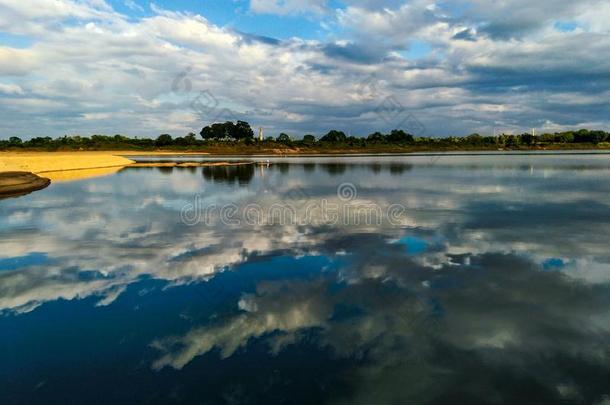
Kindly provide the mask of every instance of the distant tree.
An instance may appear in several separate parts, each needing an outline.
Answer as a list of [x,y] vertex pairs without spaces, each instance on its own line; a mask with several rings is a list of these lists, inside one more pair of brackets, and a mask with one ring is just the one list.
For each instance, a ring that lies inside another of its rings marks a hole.
[[465,142],[471,145],[479,145],[483,143],[483,138],[480,134],[476,133],[474,133],[464,138],[463,137],[464,143]]
[[536,138],[533,134],[525,133],[519,136],[520,140],[520,143],[523,145],[531,146],[532,145],[536,142]]
[[545,133],[538,136],[538,141],[542,143],[552,143],[557,142],[559,143],[560,141],[556,134]]
[[10,137],[8,141],[10,146],[22,146],[23,142],[19,137],[13,137],[15,136],[11,137]]
[[367,137],[367,141],[371,142],[372,143],[382,143],[386,141],[386,136],[379,132],[376,132],[371,134]]
[[302,141],[303,143],[304,144],[310,146],[315,144],[316,143],[316,139],[314,135],[312,135],[308,134],[304,136]]
[[288,144],[292,142],[292,141],[291,137],[287,134],[285,133],[281,133],[277,138],[277,142],[285,144]]
[[596,130],[594,131],[590,131],[589,134],[590,139],[591,143],[597,144],[605,141],[606,139],[607,134],[603,131]]
[[184,139],[185,139],[188,145],[192,145],[197,143],[196,134],[195,134],[191,132],[187,134]]
[[519,139],[517,136],[513,135],[506,135],[504,144],[508,147],[517,147],[519,144]]
[[35,137],[24,143],[24,146],[29,146],[39,148],[45,148],[49,147],[53,145],[53,139],[50,137]]
[[495,145],[497,144],[497,140],[496,137],[492,136],[484,136],[486,137],[482,137],[482,142],[484,145],[489,146]]
[[172,145],[173,141],[172,136],[168,134],[162,134],[156,139],[155,144],[155,146],[160,147],[168,146]]
[[579,143],[594,143],[595,138],[589,130],[585,129],[582,129],[574,133],[574,142]]
[[205,140],[221,140],[229,137],[226,129],[226,125],[221,123],[214,123],[213,125],[207,126],[202,129],[200,133],[201,137]]
[[567,131],[569,132],[564,132],[559,134],[558,136],[561,141],[561,142],[570,143],[574,143],[575,141],[575,137],[573,132],[571,131]]
[[121,144],[127,144],[131,141],[130,138],[127,137],[119,134],[117,134],[112,137],[112,143],[120,145]]
[[235,140],[239,140],[254,139],[254,133],[249,123],[242,121],[237,121],[236,125],[231,122],[228,122],[224,125],[228,125],[228,132],[230,137]]
[[322,142],[335,143],[343,143],[346,141],[347,137],[345,133],[341,131],[335,130],[331,130],[319,140]]
[[365,142],[363,139],[355,136],[350,136],[346,138],[346,143],[350,146],[363,146]]
[[200,134],[204,140],[224,140],[229,139],[239,141],[249,139],[253,139],[254,133],[250,126],[250,124],[244,121],[237,121],[236,124],[230,121],[223,123],[216,123],[205,127],[201,130]]
[[414,137],[410,134],[407,133],[402,130],[393,130],[388,137],[388,141],[395,143],[405,144],[406,143],[413,143],[414,141]]
[[182,146],[192,146],[197,144],[197,142],[196,135],[193,133],[189,133],[183,137],[179,137],[174,139],[172,143],[173,145]]

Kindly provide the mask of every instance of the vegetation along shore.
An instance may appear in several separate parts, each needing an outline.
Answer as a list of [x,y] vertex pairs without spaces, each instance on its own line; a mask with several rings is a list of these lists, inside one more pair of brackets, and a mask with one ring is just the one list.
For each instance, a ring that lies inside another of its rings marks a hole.
[[527,133],[518,135],[506,134],[495,136],[487,136],[474,133],[468,136],[434,137],[415,136],[399,128],[388,133],[377,132],[363,137],[349,136],[338,130],[332,130],[317,139],[314,135],[297,136],[281,133],[275,137],[257,138],[249,123],[242,121],[233,122],[217,123],[203,128],[198,136],[194,133],[190,133],[185,136],[175,137],[164,133],[156,138],[133,138],[122,135],[94,135],[90,137],[76,136],[65,136],[54,139],[50,137],[37,137],[24,141],[17,137],[11,137],[7,140],[0,140],[0,150],[17,152],[22,151],[105,151],[144,152],[181,152],[206,153],[218,155],[281,154],[388,153],[519,150],[565,150],[588,149],[610,149],[610,133],[599,130],[589,130],[585,129],[536,135]]

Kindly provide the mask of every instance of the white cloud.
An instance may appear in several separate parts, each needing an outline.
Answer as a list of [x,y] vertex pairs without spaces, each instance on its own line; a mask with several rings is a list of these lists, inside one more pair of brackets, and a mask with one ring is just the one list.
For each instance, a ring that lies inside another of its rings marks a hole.
[[[28,47],[0,46],[0,82],[14,86],[0,102],[0,112],[13,118],[0,124],[0,135],[31,135],[31,127],[44,128],[45,135],[107,133],[152,136],[167,132],[178,135],[198,129],[213,119],[244,119],[256,126],[264,126],[271,135],[284,131],[298,135],[309,132],[319,134],[334,127],[360,135],[401,125],[402,119],[386,121],[376,111],[385,97],[391,96],[426,126],[428,135],[464,134],[476,131],[491,132],[495,121],[516,132],[550,122],[569,128],[585,124],[610,125],[609,119],[599,111],[610,104],[607,74],[610,36],[591,9],[593,1],[578,5],[555,1],[556,11],[518,1],[492,5],[493,14],[477,3],[458,14],[428,0],[417,0],[409,3],[352,1],[335,13],[339,31],[330,31],[328,41],[293,38],[282,42],[261,38],[214,25],[204,17],[186,12],[167,11],[152,4],[153,15],[139,19],[127,19],[102,1],[43,1],[34,6],[30,1],[0,0],[0,30],[16,35],[25,35],[33,40]],[[284,14],[307,11],[316,13],[325,10],[325,2],[258,2],[251,3],[254,10]],[[564,19],[568,11],[585,29],[561,34],[552,28],[555,20]],[[406,55],[416,41],[426,44],[431,51],[418,58]],[[363,95],[361,87],[374,73],[377,91],[375,98]],[[534,15],[549,14],[543,18],[531,18],[536,24],[523,27],[517,23],[524,12]],[[181,85],[189,81],[191,93],[171,90],[177,78]],[[213,108],[196,98],[203,92],[212,96]],[[599,14],[607,14],[607,7],[599,7]],[[112,120],[90,118],[113,116]]]
[[144,9],[133,0],[125,0],[124,2],[126,6],[132,10],[142,12],[144,12]]
[[19,95],[23,94],[23,91],[20,86],[12,84],[8,84],[0,83],[0,93],[2,93],[10,95]]
[[320,14],[326,11],[326,6],[327,0],[251,0],[250,5],[251,10],[257,13],[263,13],[283,15],[290,14],[296,14],[308,12]]

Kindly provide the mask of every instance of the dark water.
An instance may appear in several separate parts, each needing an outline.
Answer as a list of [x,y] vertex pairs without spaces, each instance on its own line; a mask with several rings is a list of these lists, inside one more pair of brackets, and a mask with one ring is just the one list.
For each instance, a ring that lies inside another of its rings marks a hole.
[[553,403],[610,404],[610,158],[606,156],[499,156],[272,159],[272,164],[209,168],[126,169],[113,176],[59,184],[25,197],[0,201],[0,403],[192,403],[203,404],[282,403],[440,404]]

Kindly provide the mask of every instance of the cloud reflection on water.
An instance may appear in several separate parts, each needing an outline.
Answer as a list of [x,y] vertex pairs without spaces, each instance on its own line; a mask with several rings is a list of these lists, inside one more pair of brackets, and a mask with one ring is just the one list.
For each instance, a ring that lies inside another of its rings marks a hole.
[[[434,165],[405,158],[389,158],[376,162],[351,160],[272,166],[264,169],[175,169],[171,170],[129,169],[111,177],[53,186],[46,191],[1,204],[0,261],[12,265],[0,271],[0,310],[7,316],[24,316],[48,302],[96,297],[98,305],[111,306],[128,288],[146,278],[163,281],[169,289],[210,281],[225,271],[239,272],[244,265],[274,257],[323,258],[334,268],[311,267],[311,277],[290,279],[286,267],[286,279],[257,279],[256,292],[244,292],[229,303],[236,312],[180,331],[168,331],[143,344],[152,344],[156,354],[150,365],[156,370],[183,369],[217,349],[222,359],[241,355],[255,340],[264,342],[272,356],[313,339],[317,347],[329,349],[336,358],[355,359],[361,364],[348,375],[352,402],[443,401],[450,392],[458,399],[489,398],[518,399],[512,385],[528,382],[527,394],[544,402],[552,398],[601,402],[604,388],[600,377],[609,375],[610,314],[610,255],[607,250],[609,165],[595,157],[566,162],[551,158],[493,158],[446,158]],[[220,223],[189,227],[180,222],[180,209],[198,193],[210,204],[271,204],[294,199],[293,189],[305,190],[301,198],[337,200],[336,186],[346,181],[358,186],[358,199],[386,206],[398,202],[408,208],[404,226],[304,225],[230,227]],[[17,260],[35,252],[45,256],[45,262]],[[464,376],[487,383],[476,385],[463,381]]]

